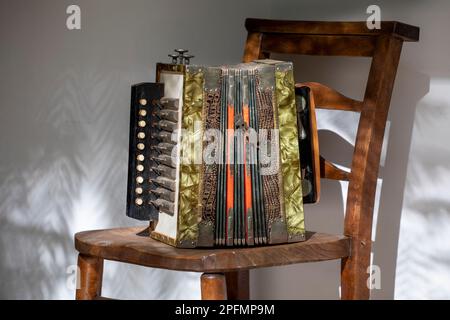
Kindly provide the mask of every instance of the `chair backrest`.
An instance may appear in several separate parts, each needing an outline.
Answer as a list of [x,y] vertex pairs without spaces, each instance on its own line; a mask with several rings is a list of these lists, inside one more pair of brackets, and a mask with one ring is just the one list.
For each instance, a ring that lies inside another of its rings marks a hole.
[[348,98],[334,90],[318,83],[306,83],[313,91],[317,108],[322,108],[360,112],[360,117],[350,173],[339,169],[321,157],[321,178],[349,181],[344,228],[344,234],[352,238],[352,256],[344,260],[342,267],[342,277],[358,283],[342,288],[342,298],[364,297],[369,294],[366,285],[367,271],[370,261],[372,221],[376,185],[379,167],[381,150],[391,96],[403,42],[408,41],[419,41],[419,28],[398,22],[382,22],[380,29],[369,30],[365,22],[326,22],[247,19],[245,25],[248,32],[248,36],[245,47],[244,62],[260,59],[269,58],[271,53],[334,56],[372,57],[372,61],[363,102]]

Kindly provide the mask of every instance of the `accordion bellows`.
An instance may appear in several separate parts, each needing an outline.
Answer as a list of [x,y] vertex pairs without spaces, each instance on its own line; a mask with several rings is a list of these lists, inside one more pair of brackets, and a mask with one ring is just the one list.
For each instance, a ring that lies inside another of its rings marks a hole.
[[[186,248],[221,246],[247,246],[295,242],[305,240],[302,181],[299,142],[299,125],[292,63],[269,60],[262,60],[233,66],[211,67],[158,64],[157,81],[164,84],[164,98],[148,120],[151,128],[145,128],[153,139],[149,144],[151,150],[145,156],[150,159],[143,166],[157,167],[146,177],[152,185],[149,198],[142,198],[141,204],[158,216],[156,227],[151,233],[151,237],[174,246]],[[171,156],[172,164],[162,160],[162,156]],[[129,183],[139,178],[131,176]],[[130,139],[130,144],[139,142]],[[165,150],[171,146],[173,150]]]

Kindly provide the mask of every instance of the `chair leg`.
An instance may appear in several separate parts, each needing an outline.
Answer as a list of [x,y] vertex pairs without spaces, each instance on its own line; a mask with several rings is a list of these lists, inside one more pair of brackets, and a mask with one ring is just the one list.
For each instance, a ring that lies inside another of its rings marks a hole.
[[79,279],[80,280],[79,287],[76,291],[76,300],[93,300],[96,298],[101,296],[102,283],[103,269],[103,259],[96,257],[79,254],[78,259],[78,266],[80,274]]
[[201,277],[201,296],[202,300],[227,300],[227,294],[226,279],[224,274],[216,273],[204,273]]
[[249,273],[248,269],[243,271],[239,271],[229,272],[225,272],[227,291],[227,296],[229,300],[249,300]]
[[370,299],[370,289],[368,285],[369,274],[367,272],[369,265],[370,256],[370,252],[368,252],[367,257],[353,257],[343,258],[341,264],[341,300],[366,300]]

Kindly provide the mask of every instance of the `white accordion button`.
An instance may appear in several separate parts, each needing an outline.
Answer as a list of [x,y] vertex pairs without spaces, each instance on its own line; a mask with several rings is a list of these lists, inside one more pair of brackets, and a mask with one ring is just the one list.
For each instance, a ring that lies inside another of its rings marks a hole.
[[140,172],[144,171],[144,166],[142,165],[137,165],[136,169],[138,169],[136,170]]
[[138,184],[142,184],[144,182],[144,178],[142,176],[138,176],[136,179],[136,181]]
[[139,101],[140,105],[144,106],[147,105],[147,100],[145,99],[140,99]]
[[140,161],[144,161],[144,155],[140,154],[137,156],[137,160]]
[[143,132],[139,132],[137,136],[139,139],[144,139],[145,137],[145,133]]
[[143,117],[145,117],[147,115],[147,111],[143,109],[142,108],[139,112],[139,115]]
[[136,198],[135,201],[136,205],[141,206],[143,204],[143,200],[140,198]]
[[146,126],[146,122],[144,121],[139,121],[138,123],[139,127],[145,127]]
[[139,187],[135,189],[136,194],[137,194],[139,195],[143,193],[143,189],[140,187]]

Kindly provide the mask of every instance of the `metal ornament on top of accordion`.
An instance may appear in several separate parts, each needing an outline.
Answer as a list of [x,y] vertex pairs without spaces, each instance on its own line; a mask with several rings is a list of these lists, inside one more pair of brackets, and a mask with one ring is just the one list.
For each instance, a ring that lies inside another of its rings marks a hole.
[[[305,108],[297,108],[292,63],[272,60],[263,60],[232,66],[211,67],[183,65],[185,50],[178,50],[178,56],[170,55],[175,63],[169,64],[157,63],[157,82],[164,85],[164,98],[160,97],[164,103],[156,103],[156,112],[152,112],[151,128],[156,129],[148,142],[153,144],[152,151],[156,151],[148,160],[152,175],[149,180],[152,198],[149,202],[149,211],[158,211],[158,222],[151,233],[151,237],[174,246],[189,248],[198,247],[259,245],[303,241],[305,237],[303,198],[309,195],[302,193],[302,179],[301,172],[305,172],[303,164],[300,168],[300,145],[307,146],[304,133],[311,128],[304,126],[299,116]],[[264,154],[261,150],[262,146],[251,142],[252,133],[260,136],[268,129],[266,136],[270,145]],[[269,163],[263,156],[275,147],[278,152],[270,152]],[[128,206],[140,207],[129,196]],[[130,161],[132,157],[134,142],[130,137]],[[133,187],[134,179],[129,179],[129,194]],[[305,163],[314,163],[313,157],[307,157]],[[207,163],[202,155],[211,155]],[[131,128],[129,134],[137,134]],[[223,140],[223,145],[216,143]],[[153,214],[150,219],[155,220]]]

